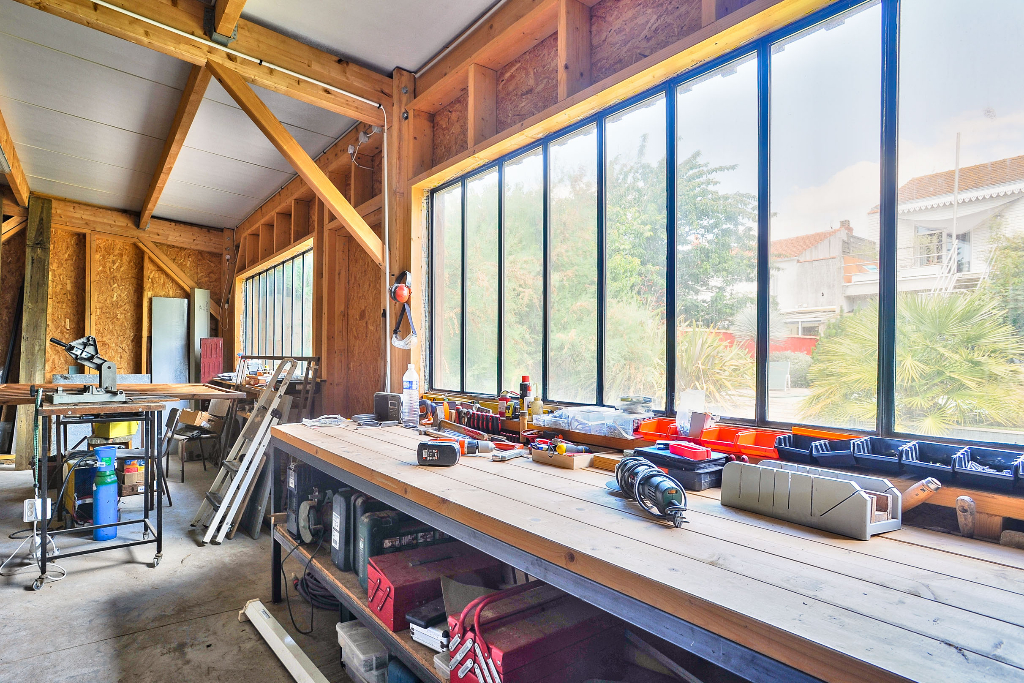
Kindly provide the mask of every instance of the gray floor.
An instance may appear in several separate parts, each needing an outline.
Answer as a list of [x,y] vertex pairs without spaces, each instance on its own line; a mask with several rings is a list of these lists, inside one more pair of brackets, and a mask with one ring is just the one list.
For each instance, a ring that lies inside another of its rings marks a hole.
[[[144,681],[148,682],[229,681],[236,683],[246,680],[274,683],[293,680],[250,623],[239,623],[237,613],[247,600],[259,597],[330,681],[349,682],[338,660],[336,613],[317,610],[313,635],[297,634],[284,603],[273,605],[270,601],[270,541],[265,532],[257,542],[241,533],[221,546],[199,547],[190,533],[189,522],[216,472],[196,462],[186,464],[186,484],[177,483],[177,463],[171,463],[173,507],[164,509],[164,557],[158,568],[150,568],[155,546],[144,546],[58,561],[69,574],[35,592],[27,588],[39,572],[28,566],[16,576],[0,578],[0,681]],[[26,527],[21,521],[22,500],[31,497],[31,473],[0,470],[0,555],[5,559],[21,543],[7,538],[12,531]],[[292,604],[299,627],[308,628],[309,605],[292,593]],[[124,515],[142,510],[140,496],[123,501]],[[57,544],[65,551],[92,541],[66,537]],[[290,560],[286,566],[289,575],[301,572],[301,566]],[[140,536],[134,530],[120,536]]]

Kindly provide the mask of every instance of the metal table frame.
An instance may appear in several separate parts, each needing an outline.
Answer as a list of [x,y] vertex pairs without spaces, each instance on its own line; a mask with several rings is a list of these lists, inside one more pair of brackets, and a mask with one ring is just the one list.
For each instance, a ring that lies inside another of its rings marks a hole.
[[[283,456],[291,456],[320,470],[346,484],[457,539],[554,586],[743,678],[760,683],[811,683],[819,679],[661,610],[652,605],[623,594],[593,580],[572,572],[394,493],[275,437],[270,442],[271,472],[275,472],[276,459]],[[271,556],[272,598],[275,603],[281,601],[282,546],[278,539],[274,537]],[[416,671],[401,653],[396,652],[400,659]]]
[[[62,478],[63,451],[61,453],[61,428],[73,423],[106,423],[138,420],[141,424],[146,477],[142,518],[99,525],[89,525],[46,532],[50,519],[44,504],[43,516],[40,522],[43,533],[40,545],[40,574],[33,584],[33,588],[38,590],[47,576],[47,561],[149,544],[156,544],[153,566],[157,566],[162,558],[162,521],[163,491],[161,483],[163,479],[162,464],[156,449],[157,437],[162,410],[142,410],[138,412],[122,412],[103,414],[101,404],[96,413],[82,416],[56,416],[56,433],[58,464],[58,477]],[[143,540],[114,543],[105,542],[101,546],[53,554],[47,553],[48,537],[54,537],[69,533],[81,533],[103,528],[133,525],[141,524],[143,528]],[[41,446],[39,479],[41,495],[47,496],[48,486],[48,462],[54,445],[51,441],[51,415],[42,414],[41,418],[44,437]],[[155,511],[156,525],[151,524],[150,513]],[[55,508],[62,503],[58,499]]]

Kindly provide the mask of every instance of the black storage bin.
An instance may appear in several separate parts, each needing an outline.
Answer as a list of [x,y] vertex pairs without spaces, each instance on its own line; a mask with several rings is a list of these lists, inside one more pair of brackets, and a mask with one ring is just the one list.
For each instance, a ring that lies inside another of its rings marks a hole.
[[1024,454],[1012,451],[971,446],[967,448],[969,460],[963,468],[957,468],[957,480],[960,484],[982,488],[1006,490],[1013,490],[1017,482],[1021,479]]
[[820,465],[826,467],[852,467],[856,465],[852,449],[852,440],[846,439],[842,440],[818,440],[811,444],[811,456]]
[[806,464],[813,464],[811,452],[812,444],[820,439],[808,436],[796,434],[784,434],[776,438],[776,449],[780,458],[784,460]]
[[899,449],[910,442],[906,440],[892,439],[877,437],[866,437],[852,441],[851,445],[854,457],[858,466],[877,471],[894,474],[899,474],[901,470],[900,465]]
[[668,474],[679,482],[686,491],[693,491],[697,492],[712,488],[716,488],[721,486],[722,478],[722,473],[725,466],[719,465],[706,470],[696,471],[691,471],[667,468]]
[[949,482],[953,480],[957,470],[966,468],[969,457],[965,447],[922,441],[913,441],[900,448],[902,468],[908,472],[922,477],[933,477],[944,482]]
[[651,446],[636,448],[634,454],[645,458],[658,467],[681,471],[696,472],[705,472],[717,468],[721,469],[730,456],[718,454],[714,457],[704,460],[696,460],[673,454],[669,450],[670,442],[664,441]]

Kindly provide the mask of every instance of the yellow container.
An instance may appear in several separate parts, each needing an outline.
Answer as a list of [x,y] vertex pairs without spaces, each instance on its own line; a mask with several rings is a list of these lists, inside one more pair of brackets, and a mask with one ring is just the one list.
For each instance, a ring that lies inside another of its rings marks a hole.
[[110,438],[130,436],[134,435],[138,430],[140,423],[137,421],[125,421],[121,422],[99,423],[92,424],[93,436],[104,438]]

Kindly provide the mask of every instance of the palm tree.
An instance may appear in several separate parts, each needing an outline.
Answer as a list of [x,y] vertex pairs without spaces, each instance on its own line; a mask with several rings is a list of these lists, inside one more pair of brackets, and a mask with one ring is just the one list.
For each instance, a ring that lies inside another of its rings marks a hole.
[[676,365],[677,381],[677,391],[696,389],[704,391],[709,405],[727,405],[734,401],[734,393],[753,389],[753,360],[740,344],[734,344],[724,338],[719,330],[713,326],[706,327],[695,323],[688,327],[681,319],[677,331],[677,361]]
[[[942,295],[902,294],[897,305],[896,430],[927,435],[942,435],[963,427],[1020,426],[1024,421],[1024,348],[1014,327],[1006,322],[1006,312],[986,287],[968,293],[956,292]],[[878,308],[876,304],[841,318],[818,343],[809,375],[812,390],[802,406],[804,416],[847,426],[871,426],[874,422],[876,400]]]

